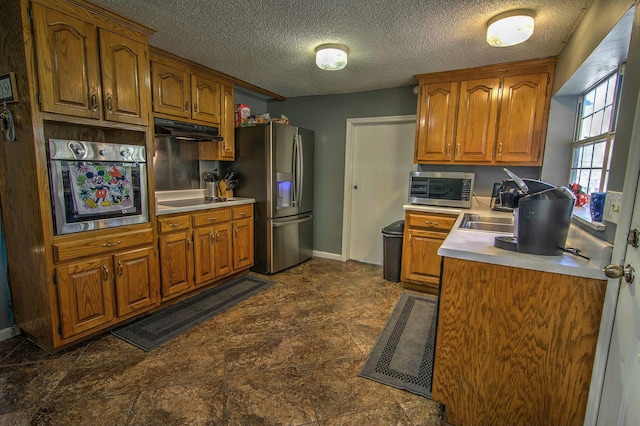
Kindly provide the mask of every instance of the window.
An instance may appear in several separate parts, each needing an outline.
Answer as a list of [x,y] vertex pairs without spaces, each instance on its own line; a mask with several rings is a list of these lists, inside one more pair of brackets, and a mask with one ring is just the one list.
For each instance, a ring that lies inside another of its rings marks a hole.
[[586,194],[606,190],[607,186],[611,162],[611,155],[615,138],[616,117],[619,88],[622,82],[623,72],[622,66],[617,72],[602,80],[594,87],[581,96],[576,135],[575,141],[572,146],[573,154],[570,177],[572,183],[578,183]]

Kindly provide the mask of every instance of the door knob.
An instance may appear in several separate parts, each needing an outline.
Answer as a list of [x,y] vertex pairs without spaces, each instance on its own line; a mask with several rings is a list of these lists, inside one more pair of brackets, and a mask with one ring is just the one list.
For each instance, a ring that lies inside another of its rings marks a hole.
[[624,277],[627,283],[633,283],[635,276],[635,269],[631,264],[627,264],[623,269],[623,265],[609,264],[603,270],[605,275],[610,278],[619,278]]

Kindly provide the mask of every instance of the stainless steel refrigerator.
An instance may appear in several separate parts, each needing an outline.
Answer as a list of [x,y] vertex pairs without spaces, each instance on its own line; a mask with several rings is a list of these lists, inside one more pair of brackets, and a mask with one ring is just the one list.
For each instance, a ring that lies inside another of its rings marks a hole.
[[235,134],[236,160],[232,168],[239,173],[241,184],[236,191],[237,196],[255,198],[255,265],[252,270],[262,273],[274,273],[298,264],[312,257],[313,243],[313,197],[314,175],[314,135],[312,131],[292,126],[271,123],[249,127],[237,128]]

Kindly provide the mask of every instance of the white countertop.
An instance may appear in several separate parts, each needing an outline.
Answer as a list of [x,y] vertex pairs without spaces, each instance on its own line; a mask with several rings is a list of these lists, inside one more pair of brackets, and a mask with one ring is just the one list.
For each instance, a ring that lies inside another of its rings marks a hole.
[[567,253],[559,256],[544,256],[520,253],[494,247],[494,238],[499,235],[510,235],[503,233],[458,228],[464,213],[479,213],[495,216],[512,216],[512,213],[499,212],[490,210],[487,203],[483,206],[476,204],[470,209],[436,207],[407,204],[403,206],[404,210],[423,211],[437,213],[457,214],[459,216],[452,229],[437,252],[441,256],[534,270],[545,271],[560,274],[606,280],[601,269],[611,261],[612,245],[593,236],[573,224],[570,226],[568,238],[565,246],[580,249],[582,254],[590,258],[589,260]]
[[[205,194],[205,189],[196,189],[192,190],[166,191],[156,191],[156,215],[162,215],[189,212],[198,210],[219,208],[245,204],[251,204],[255,203],[255,199],[251,198],[247,198],[235,197],[226,199],[226,201],[208,202],[204,200]],[[201,200],[203,203],[186,206],[176,207],[162,205],[162,201],[174,201],[176,200]]]

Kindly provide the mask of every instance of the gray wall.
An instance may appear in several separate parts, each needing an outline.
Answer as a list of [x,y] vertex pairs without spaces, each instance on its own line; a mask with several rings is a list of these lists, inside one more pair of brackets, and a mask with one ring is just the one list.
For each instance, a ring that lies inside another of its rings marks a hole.
[[571,162],[571,145],[573,141],[576,117],[578,97],[574,96],[555,96],[551,101],[542,173],[542,180],[557,185],[569,185],[570,175],[569,169]]
[[290,98],[285,101],[269,101],[268,110],[273,118],[285,114],[294,125],[315,131],[314,240],[314,250],[337,254],[341,253],[345,162],[346,120],[350,118],[405,115],[412,115],[416,113],[417,97],[413,92],[413,85],[404,87],[337,95],[313,96]]
[[622,191],[626,167],[632,141],[632,133],[634,120],[640,92],[640,5],[635,10],[630,44],[621,95],[616,136],[612,158],[612,163],[608,187],[609,190]]
[[254,94],[248,92],[236,86],[234,89],[234,104],[242,104],[249,105],[250,109],[252,115],[257,115],[267,113],[267,100],[261,97]]
[[624,15],[634,5],[634,0],[593,0],[559,55],[555,73],[553,94],[554,94],[564,86],[582,65],[593,51]]

